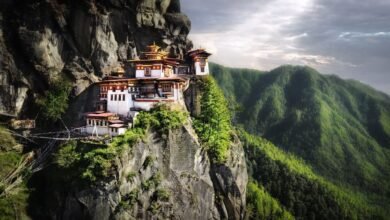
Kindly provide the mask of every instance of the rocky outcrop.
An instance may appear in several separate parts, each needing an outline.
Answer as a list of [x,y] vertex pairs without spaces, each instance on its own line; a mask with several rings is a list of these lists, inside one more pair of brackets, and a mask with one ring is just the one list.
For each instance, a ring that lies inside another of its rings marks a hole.
[[[200,219],[242,219],[244,214],[245,200],[245,193],[247,178],[244,154],[238,140],[232,147],[231,155],[225,165],[212,165],[209,160],[207,154],[199,144],[190,123],[178,129],[172,130],[165,135],[154,132],[149,132],[144,140],[132,146],[116,159],[114,172],[110,179],[103,182],[97,186],[82,190],[72,188],[65,194],[61,194],[62,186],[59,191],[41,192],[40,195],[45,195],[43,200],[52,202],[41,202],[47,206],[33,209],[35,210],[46,210],[34,217],[38,219],[94,219],[98,220],[111,219]],[[50,179],[50,173],[46,173],[46,178]]]
[[243,148],[237,136],[235,136],[235,139],[230,148],[228,157],[226,163],[222,164],[211,164],[210,175],[213,182],[216,196],[216,207],[221,215],[220,219],[244,219],[246,200],[246,186],[248,181],[247,168]]
[[3,0],[0,4],[0,112],[19,115],[23,111],[28,114],[26,102],[32,102],[48,88],[52,80],[60,77],[69,79],[74,84],[75,95],[81,94],[90,84],[96,81],[103,75],[108,73],[122,61],[136,57],[149,43],[156,42],[176,56],[181,56],[193,45],[187,38],[191,25],[187,16],[181,13],[179,0],[116,0],[100,1],[88,0],[76,1],[66,0],[62,1],[56,0]]

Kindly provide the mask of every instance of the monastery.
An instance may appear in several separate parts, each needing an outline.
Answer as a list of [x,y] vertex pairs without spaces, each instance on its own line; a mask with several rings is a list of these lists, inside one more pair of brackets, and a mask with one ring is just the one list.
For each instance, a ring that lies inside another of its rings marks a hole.
[[115,69],[110,76],[104,77],[102,81],[98,83],[100,90],[99,100],[97,101],[96,112],[86,114],[86,133],[95,136],[115,136],[123,134],[131,125],[139,111],[148,111],[159,103],[176,103],[184,105],[184,98],[183,93],[188,87],[191,76],[202,76],[209,75],[209,69],[208,58],[211,54],[203,49],[198,49],[190,51],[186,54],[185,59],[170,58],[167,52],[163,51],[155,44],[147,46],[147,51],[141,53],[140,58],[130,60],[125,63],[126,68],[120,67]]

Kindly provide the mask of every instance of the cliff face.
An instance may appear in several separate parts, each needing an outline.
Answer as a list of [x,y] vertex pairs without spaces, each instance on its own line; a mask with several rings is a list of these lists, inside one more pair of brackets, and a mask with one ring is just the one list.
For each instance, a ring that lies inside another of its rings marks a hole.
[[[145,140],[138,143],[127,150],[123,154],[118,156],[115,162],[115,175],[97,186],[82,190],[74,188],[70,189],[65,189],[66,193],[62,194],[63,189],[54,189],[49,186],[39,190],[42,197],[40,206],[33,209],[33,217],[39,219],[165,219],[242,219],[244,214],[246,186],[247,179],[245,159],[243,150],[238,141],[233,146],[228,161],[225,165],[211,165],[206,153],[199,144],[190,123],[182,127],[169,131],[167,135],[161,135],[155,132],[148,132]],[[45,182],[49,185],[51,173],[44,174]]]
[[81,93],[100,76],[111,71],[121,61],[133,58],[150,43],[155,42],[161,45],[173,54],[179,56],[192,47],[192,43],[187,39],[191,24],[187,16],[181,13],[179,0],[112,0],[104,1],[84,0],[80,1],[62,0],[20,0],[14,1],[6,0],[0,2],[0,112],[19,115],[23,111],[28,109],[26,103],[33,100],[47,89],[51,81],[59,75],[66,76],[74,83],[73,94],[77,95]]

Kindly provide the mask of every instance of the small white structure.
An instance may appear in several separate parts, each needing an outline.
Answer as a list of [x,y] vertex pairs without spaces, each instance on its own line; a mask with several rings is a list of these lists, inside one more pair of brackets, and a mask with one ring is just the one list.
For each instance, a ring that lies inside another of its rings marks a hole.
[[192,66],[193,72],[195,75],[201,75],[199,76],[205,75],[209,75],[209,67],[208,58],[211,54],[207,52],[203,49],[197,49],[189,52],[188,52],[187,56],[191,58],[192,62]]
[[126,126],[124,122],[120,120],[118,116],[114,113],[100,112],[97,112],[93,113],[88,113],[86,116],[86,127],[85,132],[93,136],[116,136],[124,134],[126,131],[128,126]]

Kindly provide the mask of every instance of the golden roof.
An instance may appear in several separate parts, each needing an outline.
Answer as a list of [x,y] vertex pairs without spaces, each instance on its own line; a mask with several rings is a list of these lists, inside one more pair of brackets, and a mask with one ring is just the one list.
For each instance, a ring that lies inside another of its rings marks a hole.
[[125,73],[125,71],[123,67],[121,66],[117,66],[119,67],[115,67],[112,72],[117,73]]
[[148,50],[148,52],[155,52],[153,53],[159,52],[160,47],[155,44],[155,42],[151,45],[147,46]]

